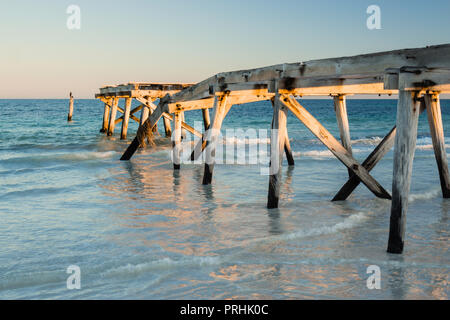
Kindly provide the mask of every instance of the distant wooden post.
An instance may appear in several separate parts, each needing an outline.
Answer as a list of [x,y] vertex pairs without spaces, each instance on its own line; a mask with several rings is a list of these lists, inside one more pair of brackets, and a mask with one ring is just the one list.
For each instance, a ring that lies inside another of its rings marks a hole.
[[175,114],[174,112],[174,131],[172,139],[173,139],[172,144],[173,150],[172,148],[173,156],[173,162],[174,170],[178,170],[180,169],[181,161],[180,157],[181,147],[181,135],[182,137],[181,131],[181,127],[182,117],[180,112],[176,112]]
[[[334,101],[334,106],[338,125],[340,133],[340,137],[343,147],[352,155],[352,149],[351,142],[349,125],[346,104],[346,99],[344,95],[338,95],[333,97]],[[350,177],[354,174],[349,170],[348,172]]]
[[74,105],[74,101],[73,96],[71,91],[70,93],[69,110],[68,117],[67,121],[69,122],[72,121],[73,111]]
[[222,123],[229,109],[227,105],[228,94],[219,97],[215,96],[213,116],[213,121],[208,131],[206,136],[205,149],[206,153],[205,162],[204,172],[202,184],[205,185],[211,184],[215,161],[215,152],[216,144],[220,131]]
[[115,120],[118,108],[118,106],[119,98],[115,97],[112,100],[112,105],[110,117],[109,122],[108,131],[107,135],[110,136],[112,136],[114,132],[115,124]]
[[447,156],[445,147],[444,134],[442,120],[440,103],[438,94],[425,94],[424,98],[426,106],[430,131],[432,139],[436,161],[437,163],[439,174],[442,192],[444,198],[450,198],[450,180],[448,167]]
[[406,217],[412,170],[413,161],[416,144],[417,134],[418,119],[420,112],[420,101],[417,97],[416,93],[410,91],[400,90],[399,93],[396,124],[397,130],[394,149],[394,160],[391,209],[389,238],[387,251],[390,253],[402,253],[404,245],[405,230],[406,224]]
[[126,98],[125,101],[125,105],[123,117],[121,132],[121,140],[125,140],[127,136],[127,133],[130,115],[131,108],[132,98]]
[[104,104],[104,111],[102,127],[100,130],[101,133],[104,133],[108,131],[109,122],[110,112],[111,106],[110,108],[111,100],[109,97]]
[[273,208],[278,208],[279,197],[283,155],[286,138],[287,109],[280,101],[280,95],[277,93],[274,100],[273,107],[273,115],[271,135],[270,146],[270,165],[268,197],[267,207],[270,209]]

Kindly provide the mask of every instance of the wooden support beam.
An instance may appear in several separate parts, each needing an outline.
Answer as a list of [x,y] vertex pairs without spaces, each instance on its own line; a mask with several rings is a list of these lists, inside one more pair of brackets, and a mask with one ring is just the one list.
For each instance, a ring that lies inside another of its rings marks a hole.
[[118,106],[119,98],[113,98],[112,100],[112,104],[110,117],[109,122],[108,131],[107,135],[110,136],[112,136],[114,132],[115,124],[115,120],[118,108]]
[[[369,172],[373,169],[378,162],[389,152],[394,144],[395,133],[397,128],[394,126],[378,145],[375,149],[367,158],[361,165]],[[334,197],[332,201],[339,201],[346,200],[355,189],[360,184],[361,180],[355,175],[351,175],[350,178],[342,187]]]
[[289,139],[288,134],[287,128],[286,126],[285,139],[284,146],[284,150],[286,155],[287,161],[289,166],[294,166],[295,164],[294,158],[293,157]]
[[[294,166],[295,164],[294,158],[293,157],[291,148],[288,133],[287,128],[286,126],[285,133],[285,138],[284,149],[288,163],[289,166]],[[270,100],[272,104],[272,107],[274,107],[274,105],[275,97]]]
[[[378,162],[387,154],[394,144],[394,140],[396,133],[396,125],[391,130],[383,139],[374,150],[361,165],[369,172],[373,169]],[[333,201],[342,201],[347,199],[350,194],[354,191],[361,181],[357,175],[351,175],[349,180],[344,184],[332,200]]]
[[394,149],[394,160],[391,209],[389,238],[387,251],[390,253],[402,253],[404,245],[405,230],[406,224],[406,216],[411,178],[413,161],[416,144],[418,120],[420,111],[420,101],[415,92],[400,90],[397,111],[397,132]]
[[[368,171],[370,172],[383,157],[390,151],[394,144],[396,132],[396,125],[390,131],[377,146],[373,151],[364,161],[361,165]],[[347,199],[360,183],[360,180],[357,176],[353,175],[349,179],[338,192],[332,200],[333,201],[342,201]],[[425,109],[425,104],[421,104],[420,113],[422,113]]]
[[190,161],[194,161],[198,159],[205,148],[206,146],[206,132],[209,130],[210,126],[210,118],[209,109],[200,109],[202,110],[202,114],[205,133],[203,134],[202,135],[200,140],[196,143],[190,157]]
[[209,129],[210,125],[210,118],[209,109],[202,109],[202,115],[204,126],[204,130],[207,131]]
[[450,179],[448,167],[447,155],[445,147],[444,135],[439,95],[434,93],[435,94],[425,94],[424,99],[426,106],[428,118],[435,156],[438,168],[442,192],[444,198],[450,198]]
[[[183,127],[181,130],[181,139],[184,140],[186,139],[186,131]],[[185,115],[184,111],[181,111],[180,113],[181,121],[185,123]]]
[[[346,99],[344,95],[338,95],[333,97],[334,103],[334,107],[336,115],[338,125],[340,133],[340,137],[342,145],[351,155],[352,153],[352,149],[350,133],[346,103]],[[348,170],[350,178],[352,175],[351,170]]]
[[[202,136],[201,134],[201,140],[198,141],[195,145],[190,157],[191,161],[195,161],[199,158],[206,147],[207,131],[209,130],[210,126],[210,122],[209,109],[202,109],[205,132]],[[228,102],[228,108],[227,106],[225,115],[228,113],[232,106],[232,104]],[[229,101],[231,97],[228,97],[227,101]]]
[[[109,115],[109,111],[112,106],[112,102],[111,101],[115,98],[101,98],[101,101],[103,101],[107,107],[105,111],[105,112],[108,111],[107,118],[106,132],[109,125],[109,120],[110,122]],[[140,110],[143,106],[142,103],[141,105],[137,107],[130,111],[130,118],[135,121],[139,123],[140,123],[140,119],[134,116],[134,112],[135,113]],[[123,114],[122,116],[116,119],[115,121],[115,125],[123,121]],[[124,110],[118,106],[116,110],[124,114]],[[100,132],[104,132],[101,129]],[[105,114],[104,116],[104,121],[105,119]]]
[[[226,72],[221,73],[215,76],[224,84],[231,83],[268,81],[282,77],[293,78],[318,77],[325,78],[331,75],[337,75],[341,77],[360,75],[365,76],[372,74],[375,76],[383,74],[386,69],[391,68],[399,68],[405,66],[426,66],[430,68],[450,68],[450,62],[448,58],[450,55],[450,44],[443,44],[445,45],[431,46],[424,48],[405,49],[392,51],[380,52],[355,56],[316,60],[302,62],[281,64],[260,68],[245,70]],[[192,91],[196,89],[195,85],[190,88]]]
[[[137,100],[145,105],[149,108],[148,113],[150,114],[156,109],[156,105],[154,105],[153,100],[154,102],[155,98],[147,97],[141,95],[141,96],[136,97],[136,101]],[[170,137],[171,135],[170,121],[169,120],[166,113],[164,113],[163,116],[164,125],[165,129],[166,137]],[[152,132],[158,134],[159,136],[159,133],[157,125],[156,125],[152,128]]]
[[[130,114],[129,118],[133,120],[138,123],[140,123],[140,119],[135,116],[130,112]],[[124,118],[124,116],[122,116],[118,118],[115,121],[115,125],[117,125],[117,124],[122,122]]]
[[112,99],[106,99],[106,102],[104,102],[104,111],[102,127],[100,130],[101,133],[105,133],[108,131],[109,123],[110,111],[111,107],[110,107]]
[[164,117],[163,120],[165,135],[167,137],[171,137],[172,133],[171,125],[170,120],[166,117]]
[[[181,124],[182,129],[183,129],[198,137],[202,137],[202,133],[199,132],[189,125],[182,121]],[[174,117],[171,114],[167,113],[163,113],[163,118],[170,120],[168,121],[173,121]]]
[[123,118],[121,132],[121,140],[125,140],[127,136],[127,133],[130,115],[131,109],[132,98],[126,98],[125,100],[125,104]]
[[146,121],[149,115],[149,112],[150,110],[148,106],[144,105],[142,109],[139,123],[140,126]]
[[417,91],[426,90],[443,93],[450,93],[450,68],[437,68],[415,67],[401,67],[399,73],[398,90]]
[[283,155],[286,137],[287,110],[285,106],[281,103],[279,95],[277,93],[273,105],[273,115],[271,135],[270,168],[269,182],[267,208],[271,209],[274,208],[278,208],[279,197]]
[[213,116],[213,120],[209,130],[208,131],[206,137],[205,145],[206,153],[204,172],[202,184],[205,185],[211,184],[214,167],[215,159],[215,150],[218,137],[220,133],[221,126],[226,114],[229,109],[227,103],[228,95],[227,94],[220,96],[216,96],[214,106]]
[[160,101],[158,106],[148,118],[143,125],[139,127],[137,134],[122,156],[120,160],[125,161],[130,160],[133,155],[147,136],[147,132],[153,128],[166,110],[167,110],[167,103]]
[[172,143],[173,161],[174,170],[179,170],[180,168],[181,163],[180,154],[181,150],[182,130],[181,126],[182,120],[182,116],[181,112],[178,112],[174,113],[174,131]]
[[388,192],[369,174],[367,170],[356,161],[353,157],[319,122],[291,96],[280,95],[280,99],[294,114],[336,157],[355,174],[359,177],[364,184],[378,197],[387,199],[391,198]]
[[70,92],[69,99],[69,108],[68,117],[67,121],[69,122],[72,121],[73,111],[74,104],[74,100],[73,97],[72,92]]

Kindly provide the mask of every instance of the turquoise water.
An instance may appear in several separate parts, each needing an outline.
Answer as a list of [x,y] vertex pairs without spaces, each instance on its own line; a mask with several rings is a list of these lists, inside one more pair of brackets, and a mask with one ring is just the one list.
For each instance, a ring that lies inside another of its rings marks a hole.
[[[362,185],[347,201],[335,203],[329,201],[347,179],[347,169],[327,151],[300,122],[290,115],[288,121],[289,134],[296,163],[294,168],[283,167],[280,209],[265,209],[269,177],[260,174],[261,165],[216,165],[212,186],[202,186],[203,165],[183,164],[180,172],[173,173],[168,139],[158,138],[156,147],[142,150],[127,163],[118,160],[137,129],[137,123],[130,124],[128,141],[119,141],[120,124],[112,138],[99,134],[104,106],[97,100],[75,100],[74,122],[66,123],[68,104],[67,100],[0,100],[0,299],[91,299],[106,298],[129,299],[222,299],[226,298],[275,299],[331,298],[346,299],[448,299],[448,275],[450,268],[449,239],[450,233],[449,222],[450,202],[441,198],[438,175],[425,113],[420,119],[407,225],[406,249],[403,255],[386,254],[390,201],[377,199]],[[355,158],[362,162],[380,140],[395,124],[396,100],[348,100],[348,111]],[[233,107],[224,122],[224,128],[269,129],[271,118],[271,104],[263,102]],[[335,135],[339,136],[331,100],[304,100],[303,105]],[[391,190],[392,150],[371,173],[387,190]],[[366,285],[368,265],[378,265],[381,271],[381,290],[369,290]],[[81,290],[68,290],[66,268],[75,264],[81,269]],[[444,127],[450,142],[450,101],[444,100],[442,104]],[[202,119],[200,111],[186,112],[187,123]]]

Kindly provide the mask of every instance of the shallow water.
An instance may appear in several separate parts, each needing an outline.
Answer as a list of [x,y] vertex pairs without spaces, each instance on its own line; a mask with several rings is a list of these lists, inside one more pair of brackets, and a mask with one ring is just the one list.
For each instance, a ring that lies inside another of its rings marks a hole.
[[[290,114],[288,121],[289,134],[296,163],[295,168],[283,167],[280,209],[265,209],[268,177],[260,174],[262,165],[216,164],[212,186],[202,186],[203,166],[198,164],[182,164],[181,172],[173,172],[168,139],[159,138],[157,147],[141,150],[129,163],[117,160],[137,129],[136,123],[130,124],[128,141],[119,141],[120,124],[112,138],[98,133],[102,119],[102,103],[94,100],[75,100],[74,122],[66,123],[67,100],[0,100],[0,288],[0,299],[95,299],[99,298],[138,299],[266,299],[336,298],[341,299],[448,299],[448,275],[450,268],[449,239],[449,219],[450,202],[441,198],[438,175],[425,113],[420,119],[407,226],[406,248],[403,255],[386,254],[390,201],[377,199],[363,186],[358,187],[348,201],[333,203],[329,201],[348,177],[347,170]],[[361,162],[395,123],[396,100],[348,100],[348,110],[355,157]],[[268,129],[271,121],[271,106],[267,101],[234,107],[224,122],[224,128]],[[303,105],[335,135],[339,136],[331,100],[306,100]],[[392,150],[371,172],[386,189],[391,190]],[[381,290],[369,290],[366,285],[368,265],[378,265],[381,271]],[[72,264],[81,268],[81,290],[66,289],[67,269]],[[450,133],[450,101],[441,101],[445,131]],[[201,112],[187,112],[186,117],[188,123],[201,119]],[[237,141],[227,136],[227,145]],[[253,144],[261,140],[248,141]]]

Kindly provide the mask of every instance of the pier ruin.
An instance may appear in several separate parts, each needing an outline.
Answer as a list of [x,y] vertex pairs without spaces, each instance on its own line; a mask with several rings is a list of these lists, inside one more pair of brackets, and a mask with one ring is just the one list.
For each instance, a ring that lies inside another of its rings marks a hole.
[[[345,200],[361,182],[376,196],[392,200],[388,249],[389,253],[403,253],[408,199],[417,134],[418,117],[421,112],[426,110],[440,179],[443,197],[450,198],[450,182],[439,99],[441,94],[450,92],[450,44],[422,48],[399,50],[354,56],[283,64],[254,69],[220,73],[196,84],[131,83],[122,85],[102,87],[96,97],[105,104],[101,131],[112,136],[116,124],[122,122],[121,138],[126,140],[129,118],[140,123],[137,134],[120,159],[129,161],[162,117],[167,137],[172,135],[174,170],[180,170],[179,158],[182,128],[200,138],[191,156],[192,160],[197,159],[200,153],[207,151],[202,184],[211,184],[214,170],[215,145],[224,119],[231,107],[257,101],[269,100],[273,103],[270,167],[267,208],[277,208],[279,204],[281,174],[283,154],[286,153],[289,165],[294,165],[286,125],[288,112],[292,112],[334,155],[347,169],[350,176],[332,200],[337,201]],[[385,94],[398,96],[397,122],[366,160],[360,163],[352,156],[349,124],[346,107],[346,96],[356,94]],[[309,96],[328,96],[333,99],[340,135],[340,142],[301,104],[301,98]],[[369,173],[389,150],[394,146],[392,195]],[[205,131],[200,133],[184,122],[184,111],[202,110]],[[131,111],[131,99],[142,103]],[[117,103],[123,98],[125,103],[121,109]],[[133,115],[141,110],[140,119]],[[117,119],[117,110],[123,114]]]

